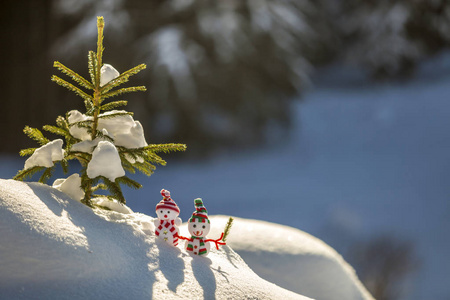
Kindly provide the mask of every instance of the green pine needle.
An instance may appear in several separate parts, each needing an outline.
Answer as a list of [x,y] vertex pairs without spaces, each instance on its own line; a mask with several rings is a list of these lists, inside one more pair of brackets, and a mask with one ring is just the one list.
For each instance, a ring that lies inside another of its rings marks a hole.
[[224,230],[224,234],[222,239],[225,243],[226,241],[226,239],[229,233],[232,226],[232,224],[234,220],[232,217],[229,217],[229,218]]
[[87,89],[89,89],[93,90],[95,88],[94,87],[91,83],[81,76],[72,70],[57,61],[54,62],[54,67],[58,68],[61,72],[69,76],[70,77],[81,86]]
[[133,87],[123,88],[115,91],[102,94],[102,100],[112,97],[113,97],[127,93],[141,91],[146,91],[146,87],[144,86],[135,86],[137,87]]
[[101,93],[104,94],[111,90],[111,89],[129,81],[129,77],[130,77],[138,73],[146,68],[146,64],[141,64],[137,66],[127,71],[126,71],[121,74],[116,78],[107,83],[106,85],[101,88]]
[[95,52],[91,51],[89,51],[88,58],[88,66],[89,72],[91,79],[92,84],[97,87],[96,82],[97,73],[96,69],[97,61]]
[[115,113],[99,115],[98,118],[101,119],[111,119],[116,117],[128,115],[132,116],[135,114],[131,112],[117,112]]
[[40,144],[41,146],[46,144],[51,141],[44,137],[41,131],[35,128],[29,127],[30,126],[25,126],[24,130],[23,130],[26,135]]
[[139,183],[125,176],[115,179],[117,180],[115,181],[118,183],[124,184],[134,189],[138,189],[142,188],[142,185]]
[[31,178],[34,174],[45,169],[45,167],[37,166],[27,169],[20,170],[13,178],[15,180],[23,181],[24,180],[27,178]]
[[54,134],[59,135],[65,137],[70,136],[70,134],[68,130],[58,127],[50,125],[44,125],[43,128],[43,130],[50,132]]
[[27,148],[29,149],[24,149],[20,150],[19,155],[23,157],[24,156],[30,156],[34,153],[37,148]]
[[184,151],[188,148],[187,147],[185,144],[181,144],[170,143],[166,144],[151,144],[145,147],[145,150],[148,150],[155,153],[160,152],[168,153],[176,151]]
[[42,175],[41,176],[39,180],[40,183],[46,183],[49,178],[51,178],[52,174],[54,170],[54,167],[49,167],[51,168],[46,168]]
[[88,101],[91,101],[92,103],[92,97],[87,94],[72,84],[62,79],[55,75],[54,74],[51,78],[51,80],[55,82],[59,85],[64,87],[74,92],[79,96]]
[[107,111],[115,109],[119,107],[126,106],[128,103],[128,101],[121,100],[119,101],[114,101],[103,105],[99,108],[103,111]]

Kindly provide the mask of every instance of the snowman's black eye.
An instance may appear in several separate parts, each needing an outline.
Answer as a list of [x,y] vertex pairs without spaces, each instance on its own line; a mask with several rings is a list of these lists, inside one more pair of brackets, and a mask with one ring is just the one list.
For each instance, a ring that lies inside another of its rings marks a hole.
[[194,223],[193,227],[196,228],[196,225]]
[[160,213],[163,213],[163,210],[161,210]]
[[205,225],[203,225],[202,228],[205,229]]
[[167,211],[168,214],[170,214],[170,211]]

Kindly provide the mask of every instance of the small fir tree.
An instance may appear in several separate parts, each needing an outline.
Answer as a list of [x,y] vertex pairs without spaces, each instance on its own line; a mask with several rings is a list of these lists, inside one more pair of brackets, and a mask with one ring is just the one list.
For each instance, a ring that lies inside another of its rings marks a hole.
[[[157,153],[162,152],[183,151],[187,148],[185,144],[147,144],[143,135],[143,130],[141,124],[132,118],[133,114],[123,110],[115,110],[128,104],[125,100],[105,102],[107,99],[126,93],[147,90],[144,86],[129,87],[117,89],[115,88],[129,81],[129,78],[147,67],[144,63],[120,74],[110,65],[102,63],[103,49],[103,37],[104,21],[103,17],[97,17],[98,33],[97,52],[90,51],[88,55],[88,65],[91,82],[57,61],[53,65],[80,86],[80,88],[54,75],[51,80],[72,91],[84,100],[86,112],[71,111],[56,119],[56,126],[50,125],[42,126],[44,130],[63,137],[65,141],[65,148],[62,139],[50,140],[46,138],[40,130],[26,126],[23,132],[40,144],[41,148],[31,148],[20,151],[21,156],[31,156],[26,162],[23,170],[19,171],[14,179],[23,180],[43,170],[39,182],[45,183],[52,175],[56,164],[61,164],[64,173],[68,173],[69,160],[78,160],[82,167],[79,178],[81,190],[85,193],[81,200],[85,204],[93,208],[92,198],[97,197],[96,190],[108,190],[110,194],[108,198],[115,199],[124,204],[126,203],[120,185],[124,184],[133,188],[142,188],[139,183],[125,176],[125,170],[134,174],[137,170],[149,176],[155,171],[155,164],[165,165],[167,163]],[[81,89],[91,90],[91,95]]]

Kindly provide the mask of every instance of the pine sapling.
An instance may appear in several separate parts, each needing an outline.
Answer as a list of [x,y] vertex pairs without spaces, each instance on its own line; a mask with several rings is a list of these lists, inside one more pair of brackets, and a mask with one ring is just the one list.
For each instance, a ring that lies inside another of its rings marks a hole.
[[110,194],[108,198],[115,199],[124,204],[126,203],[121,188],[121,183],[136,189],[142,187],[139,183],[127,177],[125,171],[133,174],[137,171],[150,176],[156,168],[155,164],[165,165],[166,163],[157,153],[166,153],[174,151],[185,151],[186,145],[182,144],[147,144],[143,132],[142,125],[133,119],[133,114],[124,110],[115,110],[127,105],[127,101],[123,100],[105,102],[111,98],[135,91],[147,91],[144,86],[127,87],[115,89],[119,86],[129,81],[129,78],[147,67],[144,63],[120,74],[113,66],[103,63],[103,39],[104,21],[103,17],[97,17],[98,36],[97,45],[97,52],[89,51],[88,58],[88,66],[90,77],[90,81],[84,78],[58,61],[54,61],[54,66],[75,83],[75,85],[55,75],[51,79],[59,85],[64,87],[73,92],[84,100],[85,113],[74,110],[56,118],[56,125],[46,125],[41,129],[60,136],[65,140],[59,139],[49,141],[38,128],[24,127],[24,133],[37,142],[41,147],[25,149],[20,151],[20,156],[30,156],[25,163],[24,169],[18,172],[14,179],[21,180],[31,177],[38,172],[42,172],[39,182],[45,183],[52,175],[56,164],[60,164],[65,174],[69,171],[69,160],[77,160],[81,165],[81,176],[74,178],[79,180],[79,185],[83,193],[81,202],[93,208],[92,198],[100,196],[96,192],[100,190],[107,190]]
[[229,217],[228,221],[225,227],[222,239],[225,243],[226,241],[226,239],[229,233],[232,226],[232,224],[234,220],[232,217]]

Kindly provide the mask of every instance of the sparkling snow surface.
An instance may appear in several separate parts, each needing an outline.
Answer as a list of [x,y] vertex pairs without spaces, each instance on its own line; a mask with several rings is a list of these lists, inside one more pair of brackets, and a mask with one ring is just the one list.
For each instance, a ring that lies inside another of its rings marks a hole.
[[[286,226],[262,221],[239,218],[234,217],[233,225],[227,240],[228,245],[233,248],[256,273],[265,279],[287,289],[315,299],[341,300],[360,299],[373,299],[358,279],[352,267],[346,263],[342,257],[333,249],[322,241],[300,230]],[[229,218],[225,216],[209,216],[212,229],[208,236],[213,239],[219,237]],[[186,235],[186,222],[181,229],[182,235]]]
[[309,299],[298,294],[288,291],[257,276],[230,247],[224,246],[218,251],[214,249],[207,257],[191,256],[181,248],[174,248],[156,238],[151,229],[153,218],[140,214],[123,214],[112,211],[98,210],[94,211],[57,190],[39,183],[26,183],[9,180],[0,180],[0,235],[2,239],[0,246],[0,298],[5,299],[206,299]]

